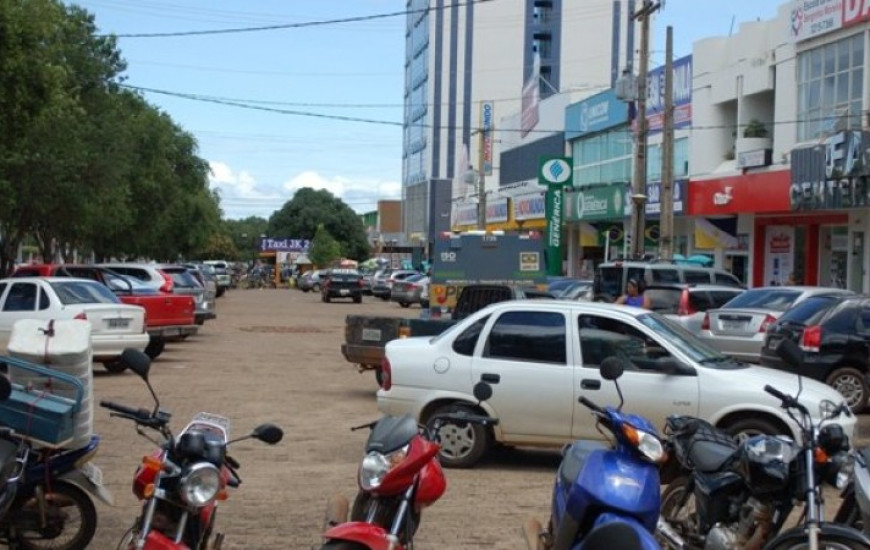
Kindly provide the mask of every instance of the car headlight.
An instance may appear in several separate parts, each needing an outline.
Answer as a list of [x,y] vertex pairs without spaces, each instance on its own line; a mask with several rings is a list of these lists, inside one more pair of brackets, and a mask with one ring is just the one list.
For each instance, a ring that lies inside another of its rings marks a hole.
[[196,507],[204,506],[216,497],[220,489],[220,472],[216,466],[203,462],[192,465],[182,477],[179,488],[179,492],[182,500],[187,504]]
[[623,424],[623,433],[626,437],[638,450],[643,457],[653,463],[661,463],[667,457],[660,439],[655,435],[636,428],[628,424]]
[[407,445],[391,453],[385,454],[374,451],[368,453],[362,460],[359,470],[359,484],[362,489],[368,491],[378,488],[387,474],[405,459],[409,446]]

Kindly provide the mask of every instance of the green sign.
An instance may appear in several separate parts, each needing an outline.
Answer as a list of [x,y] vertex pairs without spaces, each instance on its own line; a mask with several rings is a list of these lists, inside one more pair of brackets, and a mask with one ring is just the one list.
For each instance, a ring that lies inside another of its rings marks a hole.
[[571,185],[573,170],[571,157],[540,157],[540,161],[538,175],[538,182],[543,185],[550,186],[550,185],[565,186]]
[[545,245],[545,253],[547,274],[558,276],[562,274],[563,251],[562,240],[563,205],[564,195],[561,185],[551,185],[546,192],[545,201],[546,234]]
[[565,221],[588,221],[621,219],[625,217],[625,185],[620,183],[599,187],[577,189],[565,195]]

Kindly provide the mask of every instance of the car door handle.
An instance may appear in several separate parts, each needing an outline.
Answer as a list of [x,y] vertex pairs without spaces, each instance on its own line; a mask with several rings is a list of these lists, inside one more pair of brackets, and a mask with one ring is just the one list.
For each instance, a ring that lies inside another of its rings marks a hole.
[[600,380],[592,379],[583,379],[581,382],[581,388],[589,390],[597,390],[601,388],[601,384]]
[[481,375],[481,381],[486,382],[492,384],[498,384],[500,381],[500,374],[486,373]]

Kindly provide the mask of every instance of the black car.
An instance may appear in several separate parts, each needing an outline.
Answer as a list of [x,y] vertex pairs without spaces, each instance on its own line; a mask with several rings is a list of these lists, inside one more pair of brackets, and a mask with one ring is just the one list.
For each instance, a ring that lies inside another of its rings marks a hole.
[[799,344],[804,351],[804,360],[798,374],[824,382],[839,391],[850,408],[856,412],[864,408],[870,396],[867,375],[870,364],[870,298],[862,296],[842,296],[822,295],[808,298],[788,310],[768,328],[760,358],[762,366],[794,372],[794,368],[785,364],[776,354],[776,349],[782,340],[787,338]]
[[332,269],[321,275],[320,286],[322,301],[327,302],[334,298],[347,298],[351,299],[356,303],[362,303],[363,286],[362,275],[356,269]]

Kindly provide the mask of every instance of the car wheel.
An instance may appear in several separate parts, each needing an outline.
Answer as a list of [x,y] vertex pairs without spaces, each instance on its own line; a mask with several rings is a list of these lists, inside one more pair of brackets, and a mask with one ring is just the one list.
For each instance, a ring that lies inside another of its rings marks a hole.
[[724,426],[724,431],[732,436],[736,440],[740,442],[750,437],[758,435],[790,435],[777,426],[772,422],[763,418],[755,418],[748,417],[741,418],[731,422]]
[[399,305],[403,308],[408,308],[410,305],[410,303],[406,302],[399,302]]
[[153,360],[157,358],[164,351],[166,343],[164,339],[160,338],[151,338],[144,352],[149,358]]
[[114,374],[118,374],[123,372],[126,368],[124,364],[119,360],[115,360],[111,361],[107,361],[102,363],[107,372]]
[[353,298],[353,302],[358,304],[362,302],[362,296],[354,296]]
[[[437,439],[441,447],[438,458],[443,466],[457,468],[468,468],[476,464],[489,448],[490,444],[490,434],[486,427],[473,423],[455,423],[449,420],[441,427]],[[468,414],[475,414],[474,410],[467,406],[459,404],[453,404],[438,408],[433,414],[464,412]],[[431,422],[427,422],[427,426],[431,429]]]
[[225,293],[226,289],[225,287],[221,287],[217,290],[216,297],[222,297]]
[[842,396],[844,400],[853,412],[857,413],[863,410],[867,403],[870,392],[867,382],[863,373],[856,368],[848,367],[839,367],[830,373],[826,379],[826,383],[838,391]]

